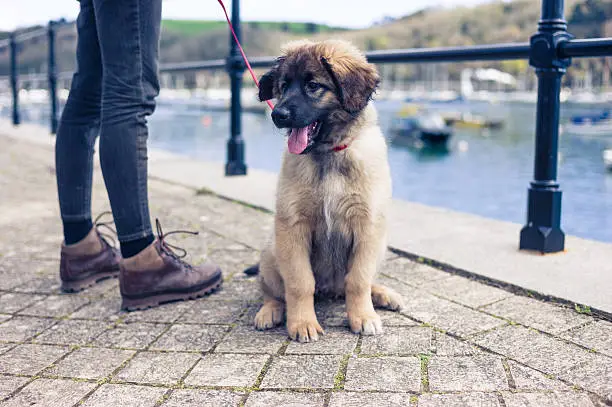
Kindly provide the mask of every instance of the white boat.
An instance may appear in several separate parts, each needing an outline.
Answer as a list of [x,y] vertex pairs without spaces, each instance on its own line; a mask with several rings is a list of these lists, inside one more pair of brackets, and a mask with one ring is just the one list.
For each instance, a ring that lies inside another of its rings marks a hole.
[[603,151],[603,158],[604,164],[606,168],[608,171],[612,171],[612,149],[608,149]]

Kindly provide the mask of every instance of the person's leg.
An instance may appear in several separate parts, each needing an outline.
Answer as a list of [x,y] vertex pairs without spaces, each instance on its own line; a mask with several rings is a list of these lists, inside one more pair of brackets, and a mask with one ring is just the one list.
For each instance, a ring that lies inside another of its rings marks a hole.
[[94,0],[96,24],[99,35],[103,67],[102,104],[100,149],[101,165],[121,246],[123,257],[121,262],[120,287],[123,301],[122,308],[130,310],[147,308],[168,301],[192,299],[208,294],[222,283],[222,272],[217,266],[210,264],[194,267],[180,260],[165,241],[165,237],[158,224],[158,239],[154,240],[150,224],[147,185],[147,117],[153,113],[155,108],[155,97],[160,93],[157,72],[162,0]]
[[97,26],[103,63],[102,114],[100,148],[101,166],[124,258],[132,257],[150,245],[154,239],[150,222],[147,183],[147,140],[148,136],[147,117],[153,113],[155,108],[154,98],[160,93],[157,72],[161,17],[161,0],[94,0]]
[[56,172],[59,202],[64,234],[60,257],[60,276],[63,290],[69,292],[79,291],[105,278],[117,276],[119,272],[119,254],[101,236],[92,223],[91,212],[91,204],[94,146],[100,124],[102,65],[92,0],[80,0],[80,11],[77,21],[78,40],[77,47],[77,70],[74,74],[68,99],[61,116],[56,141]]
[[84,239],[92,229],[91,208],[91,195],[94,143],[99,130],[100,121],[102,65],[95,22],[93,4],[91,0],[81,0],[80,11],[77,21],[78,38],[77,47],[77,70],[74,74],[68,99],[61,116],[56,139],[56,171],[59,203],[64,232],[65,245],[71,245]]

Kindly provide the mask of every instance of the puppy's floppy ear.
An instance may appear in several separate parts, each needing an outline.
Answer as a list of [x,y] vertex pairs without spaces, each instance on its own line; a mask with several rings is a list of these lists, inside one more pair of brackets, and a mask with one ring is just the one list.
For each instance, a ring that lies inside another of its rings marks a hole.
[[368,65],[358,66],[346,76],[342,84],[345,96],[345,109],[350,112],[355,112],[360,111],[365,108],[368,103],[371,99],[380,82],[380,78],[375,67],[369,63]]
[[380,78],[374,65],[366,62],[352,62],[340,64],[334,66],[324,58],[320,59],[330,75],[337,89],[337,94],[344,110],[350,113],[356,113],[365,108],[379,84]]
[[274,98],[275,94],[275,89],[276,83],[278,79],[279,74],[281,65],[284,60],[284,57],[280,57],[276,59],[276,63],[273,68],[261,77],[259,81],[259,91],[258,96],[260,101],[265,101]]
[[277,77],[277,69],[272,69],[262,76],[259,81],[259,91],[258,96],[260,101],[266,101],[272,99],[274,96],[274,88]]

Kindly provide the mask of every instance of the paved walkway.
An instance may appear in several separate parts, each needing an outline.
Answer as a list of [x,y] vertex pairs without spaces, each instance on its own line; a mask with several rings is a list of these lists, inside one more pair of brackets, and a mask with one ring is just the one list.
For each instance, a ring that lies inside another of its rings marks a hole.
[[[176,237],[175,242],[189,251],[192,261],[199,262],[208,257],[221,264],[227,276],[223,289],[213,296],[196,301],[170,304],[150,311],[121,313],[117,282],[111,279],[77,295],[59,293],[58,259],[61,231],[58,219],[52,151],[47,147],[0,137],[0,371],[0,406],[88,406],[366,406],[591,406],[612,405],[612,324],[588,314],[521,296],[389,254],[380,279],[404,295],[407,308],[402,314],[381,312],[387,330],[379,337],[360,337],[347,331],[343,302],[322,302],[317,305],[319,320],[328,333],[318,343],[300,344],[288,341],[284,329],[258,333],[251,324],[261,298],[254,280],[243,275],[242,268],[257,261],[259,251],[271,231],[272,215],[218,197],[155,180],[149,182],[153,217],[159,217],[166,231],[176,228],[200,230],[200,236]],[[99,170],[95,178],[94,214],[109,209]]]

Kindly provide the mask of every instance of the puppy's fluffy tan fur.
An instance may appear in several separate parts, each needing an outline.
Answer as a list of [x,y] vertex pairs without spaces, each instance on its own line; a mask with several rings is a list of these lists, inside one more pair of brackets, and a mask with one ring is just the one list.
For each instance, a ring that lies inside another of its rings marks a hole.
[[289,43],[284,49],[278,65],[273,70],[272,97],[281,98],[279,86],[285,72],[302,73],[308,71],[317,81],[334,90],[333,82],[320,61],[324,56],[337,76],[345,102],[339,99],[338,90],[319,95],[319,102],[330,108],[328,125],[332,128],[327,137],[329,146],[347,144],[349,148],[336,152],[329,150],[302,155],[284,154],[278,183],[274,234],[270,244],[262,253],[260,261],[260,281],[265,303],[254,318],[257,329],[267,329],[281,323],[285,314],[289,336],[300,341],[316,340],[323,331],[315,316],[314,293],[346,298],[346,307],[351,330],[356,333],[375,334],[382,332],[382,323],[373,306],[399,310],[402,306],[401,297],[390,289],[373,283],[387,246],[387,214],[391,196],[391,180],[387,156],[387,146],[377,122],[377,114],[369,99],[378,82],[377,71],[354,46],[341,41]]

